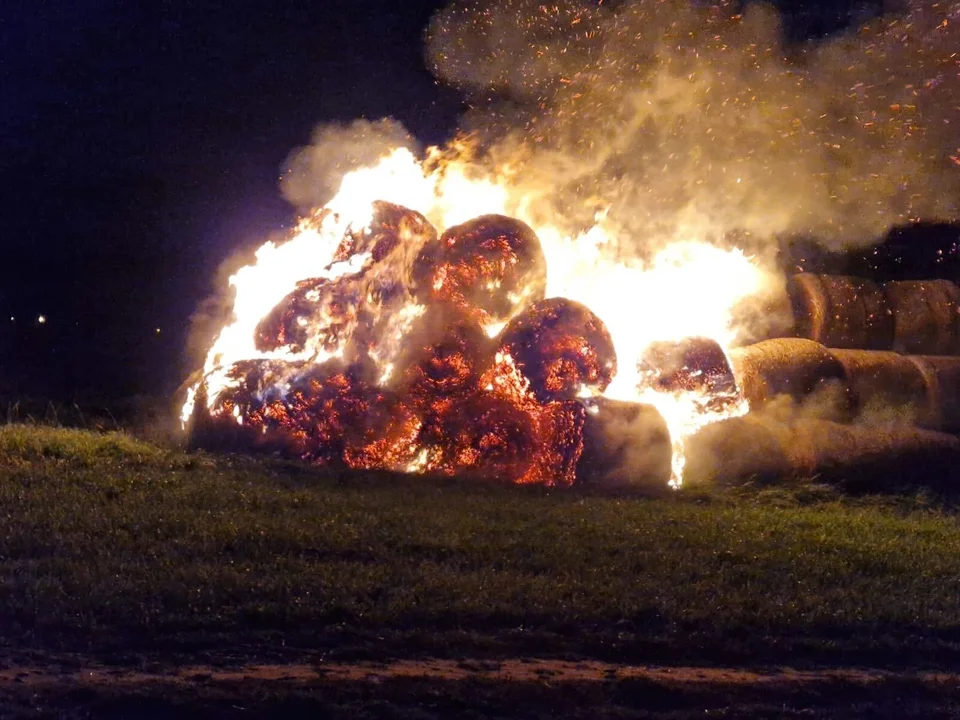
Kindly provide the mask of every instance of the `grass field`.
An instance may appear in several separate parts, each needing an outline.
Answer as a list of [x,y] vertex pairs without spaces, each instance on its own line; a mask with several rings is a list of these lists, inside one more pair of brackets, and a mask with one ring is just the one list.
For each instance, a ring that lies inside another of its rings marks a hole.
[[819,666],[856,664],[888,669],[957,668],[960,645],[960,521],[950,502],[925,496],[848,498],[809,482],[788,488],[682,492],[652,499],[370,474],[338,475],[287,462],[188,454],[119,435],[11,424],[0,429],[0,643],[6,664],[95,663],[142,667],[189,661],[219,666],[245,662],[287,662],[309,657],[339,662],[423,657],[476,659],[527,656],[658,664]]

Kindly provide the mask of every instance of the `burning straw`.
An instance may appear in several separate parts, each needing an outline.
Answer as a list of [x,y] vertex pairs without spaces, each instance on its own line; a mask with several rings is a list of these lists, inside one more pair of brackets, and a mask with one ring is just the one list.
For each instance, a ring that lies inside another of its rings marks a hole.
[[[611,3],[500,1],[452,4],[435,16],[427,32],[427,57],[436,76],[469,92],[472,109],[455,141],[419,155],[409,133],[390,120],[319,128],[311,145],[294,153],[282,189],[306,216],[288,240],[263,244],[255,261],[231,277],[232,316],[215,337],[183,406],[182,419],[210,429],[321,463],[502,477],[510,481],[568,485],[584,472],[595,415],[608,436],[624,436],[621,468],[641,465],[634,447],[670,447],[672,480],[678,483],[684,471],[686,437],[785,393],[804,402],[815,389],[830,385],[837,417],[852,414],[852,365],[799,341],[730,350],[788,319],[767,312],[785,280],[771,268],[777,236],[807,234],[834,246],[871,240],[898,221],[960,218],[954,115],[960,91],[954,65],[958,23],[955,3],[910,2],[898,22],[883,19],[796,54],[784,45],[777,16],[769,7],[726,2],[705,6],[644,0]],[[940,284],[917,291],[889,283],[879,296],[871,285],[802,280],[799,294],[813,323],[806,334],[844,346],[885,347],[892,330],[879,307],[885,301],[893,316],[893,347],[934,354],[957,347],[953,290]],[[917,361],[928,386],[950,387],[955,378],[941,362]],[[662,423],[633,423],[649,414],[640,404],[653,406]],[[664,453],[656,451],[650,475],[661,478]],[[956,411],[943,402],[933,413],[948,420]],[[730,238],[748,238],[749,255]]]

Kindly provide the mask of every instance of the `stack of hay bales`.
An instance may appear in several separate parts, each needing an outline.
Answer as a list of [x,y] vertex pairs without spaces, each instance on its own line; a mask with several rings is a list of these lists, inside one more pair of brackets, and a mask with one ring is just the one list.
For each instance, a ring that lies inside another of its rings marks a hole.
[[801,274],[788,281],[795,337],[770,339],[731,351],[730,359],[738,385],[752,406],[749,416],[708,426],[689,441],[686,477],[690,481],[729,479],[751,475],[767,476],[818,475],[877,485],[936,482],[960,473],[960,440],[948,433],[960,433],[960,287],[946,280],[876,283],[862,278]]
[[730,352],[737,381],[753,408],[763,407],[779,396],[787,396],[822,419],[849,420],[866,424],[895,424],[955,432],[960,431],[960,287],[947,280],[888,282],[881,285],[862,278],[805,274],[794,275],[787,284],[794,315],[794,337],[767,340]]
[[874,350],[889,350],[900,353],[922,355],[960,355],[960,289],[952,282],[945,280],[887,282],[881,285],[862,278],[801,273],[792,277],[787,286],[794,315],[794,329],[799,337],[810,339],[832,348]]

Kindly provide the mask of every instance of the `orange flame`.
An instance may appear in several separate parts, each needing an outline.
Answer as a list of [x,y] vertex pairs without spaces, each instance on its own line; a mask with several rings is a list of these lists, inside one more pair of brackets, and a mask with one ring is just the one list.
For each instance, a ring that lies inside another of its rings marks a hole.
[[[370,253],[355,254],[339,262],[332,262],[345,232],[364,232],[372,222],[372,202],[380,200],[401,205],[423,214],[441,230],[482,214],[498,213],[516,217],[531,226],[539,238],[547,263],[547,297],[564,297],[589,307],[605,324],[613,340],[619,371],[602,395],[610,398],[655,404],[667,421],[675,445],[673,485],[682,483],[684,439],[704,425],[748,411],[742,400],[708,407],[703,394],[691,391],[659,392],[643,387],[637,363],[651,342],[695,336],[715,339],[725,351],[738,335],[733,309],[738,303],[762,291],[770,278],[754,259],[735,248],[724,249],[706,242],[693,230],[667,244],[647,262],[628,251],[641,243],[623,233],[614,217],[598,212],[593,227],[573,236],[528,215],[529,200],[511,188],[508,169],[496,176],[478,177],[462,152],[432,148],[422,163],[407,149],[398,149],[383,157],[376,165],[345,174],[338,192],[325,208],[302,221],[289,240],[278,245],[268,241],[258,250],[255,263],[239,270],[229,281],[235,292],[233,317],[214,340],[202,370],[207,408],[236,382],[227,371],[240,360],[281,360],[319,364],[343,355],[344,346],[313,342],[295,352],[285,347],[265,351],[257,350],[253,341],[257,324],[304,279],[346,279],[364,272],[371,262]],[[395,357],[411,324],[424,310],[411,300],[408,308],[397,314],[370,355],[378,369],[380,386],[391,380]],[[189,389],[181,414],[185,424],[193,413],[200,383]],[[421,447],[407,467],[417,471],[430,465],[431,450]],[[488,377],[487,392],[500,392],[512,376],[503,373]],[[492,338],[504,325],[502,321],[485,329]],[[510,392],[527,392],[518,386]]]

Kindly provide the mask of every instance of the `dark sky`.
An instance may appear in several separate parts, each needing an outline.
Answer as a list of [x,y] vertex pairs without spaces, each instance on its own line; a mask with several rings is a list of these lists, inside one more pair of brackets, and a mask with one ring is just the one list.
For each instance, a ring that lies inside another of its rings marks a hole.
[[[280,198],[277,180],[285,157],[321,121],[394,115],[427,142],[443,140],[461,109],[456,93],[437,87],[422,61],[421,34],[437,2],[412,1],[208,2],[85,0],[40,3],[8,0],[0,5],[0,128],[4,257],[0,287],[0,317],[4,319],[3,390],[65,394],[76,388],[126,392],[176,380],[188,317],[212,286],[216,267],[234,250],[291,221],[291,210]],[[32,327],[41,312],[48,318],[45,327]]]
[[[62,398],[167,392],[183,372],[182,351],[190,314],[212,290],[216,269],[227,256],[289,222],[294,216],[279,194],[277,178],[288,152],[307,141],[317,122],[394,116],[426,143],[443,141],[463,108],[456,93],[435,84],[422,59],[422,32],[438,0],[354,0],[190,2],[186,0],[5,0],[0,5],[0,133],[3,251],[0,309],[0,397],[26,392]],[[793,15],[791,33],[798,36],[835,28],[848,12],[825,0],[823,6],[782,3]],[[36,327],[41,312],[48,322]]]

